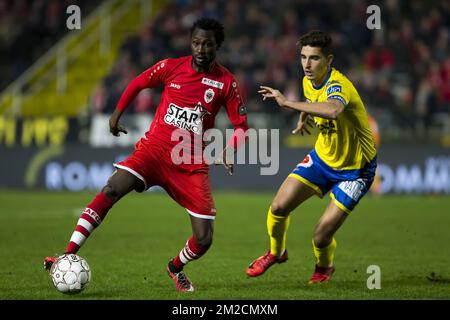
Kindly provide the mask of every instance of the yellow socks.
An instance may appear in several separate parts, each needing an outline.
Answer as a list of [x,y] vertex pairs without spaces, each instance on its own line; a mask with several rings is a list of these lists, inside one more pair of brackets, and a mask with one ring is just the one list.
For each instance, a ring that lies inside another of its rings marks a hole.
[[[290,222],[290,215],[284,216],[277,216],[272,213],[271,208],[269,208],[267,219],[267,225],[268,233],[270,237],[270,251],[272,255],[278,256],[282,255],[286,248],[286,238],[287,232]],[[329,245],[323,248],[318,248],[315,244],[313,239],[312,241],[313,249],[316,260],[316,264],[321,267],[329,267],[333,266],[334,259],[334,255],[336,248],[337,244],[335,238],[333,238]]]
[[271,254],[277,256],[281,256],[286,248],[286,236],[290,221],[290,216],[279,216],[273,215],[270,207],[269,209],[267,219],[267,225],[268,233],[270,237],[270,250]]
[[313,239],[312,242],[314,254],[317,260],[316,264],[320,267],[330,267],[333,265],[334,259],[334,255],[336,247],[336,240],[333,238],[331,242],[327,247],[321,248],[316,247],[316,246]]

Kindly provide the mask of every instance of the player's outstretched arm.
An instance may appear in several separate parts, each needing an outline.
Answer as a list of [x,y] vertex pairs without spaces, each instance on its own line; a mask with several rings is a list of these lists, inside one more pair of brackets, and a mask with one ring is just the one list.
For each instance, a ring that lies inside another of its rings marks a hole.
[[340,101],[334,100],[330,100],[323,102],[316,102],[312,103],[306,102],[288,101],[285,97],[280,91],[266,86],[260,86],[261,90],[257,91],[262,94],[264,100],[267,98],[271,98],[275,100],[279,106],[292,109],[299,111],[308,113],[312,115],[328,119],[337,119],[338,115],[344,110],[344,105]]
[[119,136],[121,131],[126,134],[128,133],[119,122],[121,116],[128,106],[134,99],[138,95],[140,91],[150,86],[149,78],[148,74],[152,68],[150,68],[135,78],[130,82],[118,101],[117,107],[111,116],[109,121],[110,131],[114,136]]

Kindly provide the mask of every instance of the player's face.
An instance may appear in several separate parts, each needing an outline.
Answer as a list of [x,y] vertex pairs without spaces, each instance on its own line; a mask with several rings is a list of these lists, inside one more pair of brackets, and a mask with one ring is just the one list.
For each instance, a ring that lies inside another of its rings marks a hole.
[[321,48],[319,47],[303,46],[301,50],[301,63],[306,77],[314,83],[318,85],[324,81],[331,64],[333,58],[332,54],[327,57],[323,54]]
[[195,68],[199,70],[208,70],[213,61],[215,60],[217,48],[217,44],[215,38],[214,31],[210,30],[205,30],[197,28],[192,32],[191,43],[191,48],[193,59],[193,63]]

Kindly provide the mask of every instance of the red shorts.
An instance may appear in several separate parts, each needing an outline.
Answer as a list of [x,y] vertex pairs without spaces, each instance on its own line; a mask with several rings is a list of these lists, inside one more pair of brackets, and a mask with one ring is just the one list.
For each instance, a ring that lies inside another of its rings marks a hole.
[[204,165],[177,165],[172,162],[171,157],[171,148],[160,143],[143,138],[135,144],[135,151],[126,159],[114,165],[116,168],[126,170],[144,182],[145,188],[137,191],[141,192],[155,185],[161,186],[179,204],[187,210],[189,214],[195,217],[207,219],[214,219],[216,211],[212,195],[208,171],[208,167]]

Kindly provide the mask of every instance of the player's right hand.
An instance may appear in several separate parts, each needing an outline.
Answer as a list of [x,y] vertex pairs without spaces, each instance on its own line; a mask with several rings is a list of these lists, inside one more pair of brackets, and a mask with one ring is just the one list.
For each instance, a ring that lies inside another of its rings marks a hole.
[[127,130],[121,125],[118,123],[111,123],[110,121],[110,132],[115,136],[120,136],[120,132],[124,132],[122,133],[127,134]]
[[298,122],[296,127],[292,132],[292,134],[295,134],[299,132],[303,136],[305,132],[310,135],[311,133],[307,126],[310,126],[312,129],[314,126],[314,122],[312,118],[308,115],[303,121],[301,118],[301,116]]
[[115,136],[120,136],[120,132],[122,132],[125,134],[127,134],[127,132],[123,126],[119,123],[119,120],[122,114],[122,110],[121,112],[117,107],[112,114],[109,120],[109,122],[110,132]]

